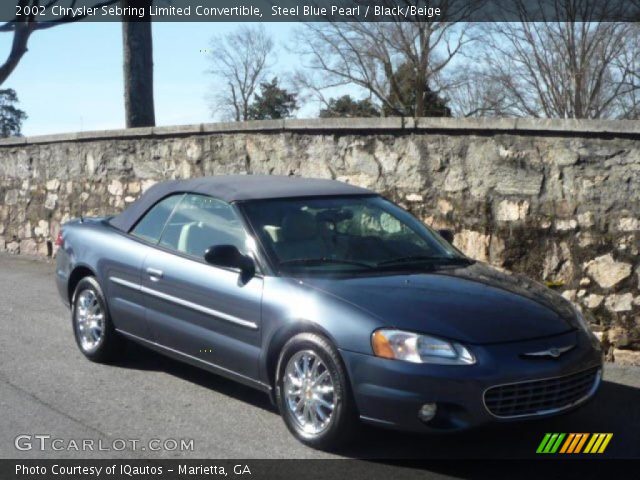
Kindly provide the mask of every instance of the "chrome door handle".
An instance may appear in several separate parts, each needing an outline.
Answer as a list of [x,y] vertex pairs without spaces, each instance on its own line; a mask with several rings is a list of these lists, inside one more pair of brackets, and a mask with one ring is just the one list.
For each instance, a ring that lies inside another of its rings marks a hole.
[[156,281],[158,281],[163,276],[163,272],[160,270],[153,268],[146,268],[146,273],[150,276],[151,280]]

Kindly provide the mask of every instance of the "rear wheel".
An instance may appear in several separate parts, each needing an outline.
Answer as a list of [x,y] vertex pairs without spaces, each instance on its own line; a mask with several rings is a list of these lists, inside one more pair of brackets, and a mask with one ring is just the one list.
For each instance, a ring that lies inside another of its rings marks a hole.
[[278,373],[276,385],[276,398],[283,420],[290,431],[302,442],[314,448],[325,449],[335,448],[350,438],[358,421],[348,379],[337,350],[326,338],[315,334],[304,333],[295,336],[286,343],[282,350],[278,364]]
[[122,337],[116,332],[108,312],[105,299],[101,288],[95,277],[89,276],[79,280],[73,296],[72,321],[76,342],[81,352],[89,359],[96,362],[108,362],[117,358],[120,354],[124,343]]

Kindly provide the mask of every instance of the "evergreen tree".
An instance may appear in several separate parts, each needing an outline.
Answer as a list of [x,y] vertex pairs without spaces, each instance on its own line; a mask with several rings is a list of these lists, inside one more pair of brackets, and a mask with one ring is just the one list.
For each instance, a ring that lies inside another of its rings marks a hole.
[[380,112],[377,106],[372,103],[370,99],[355,100],[349,95],[345,95],[341,97],[330,99],[326,108],[320,110],[319,116],[322,118],[341,117],[353,118],[354,117],[380,117]]
[[16,92],[12,89],[0,89],[0,137],[4,138],[12,136],[21,136],[21,131],[22,123],[27,117],[25,112],[17,108],[18,98]]
[[290,118],[297,107],[296,94],[288,92],[287,90],[279,86],[277,77],[275,77],[269,82],[263,82],[260,86],[260,93],[255,95],[254,99],[249,108],[249,119],[257,120]]
[[[386,105],[384,109],[385,116],[393,116],[397,115],[408,116],[414,116],[415,108],[417,101],[416,94],[417,90],[417,76],[411,64],[405,63],[398,68],[392,77],[389,99],[390,106]],[[447,105],[447,101],[438,96],[436,92],[432,91],[426,82],[423,91],[423,116],[428,117],[452,117],[451,110]]]

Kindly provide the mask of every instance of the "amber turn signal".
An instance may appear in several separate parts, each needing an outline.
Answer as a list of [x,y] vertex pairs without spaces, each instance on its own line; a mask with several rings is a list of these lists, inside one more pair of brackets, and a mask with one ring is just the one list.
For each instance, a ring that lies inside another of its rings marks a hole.
[[388,358],[392,359],[395,358],[394,352],[388,340],[382,331],[375,331],[372,337],[372,346],[374,354],[379,357]]

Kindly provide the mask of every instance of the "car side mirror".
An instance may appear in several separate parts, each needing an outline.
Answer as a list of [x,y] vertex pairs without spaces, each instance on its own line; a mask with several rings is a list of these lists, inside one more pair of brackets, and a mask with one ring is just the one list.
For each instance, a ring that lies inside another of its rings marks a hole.
[[216,266],[228,268],[238,268],[241,272],[241,278],[244,283],[248,282],[255,274],[255,264],[252,258],[243,254],[233,245],[217,245],[208,248],[205,252],[204,257],[205,261],[210,264]]
[[439,230],[438,231],[439,235],[449,243],[453,244],[454,238],[454,233],[452,230],[448,229],[441,229]]

